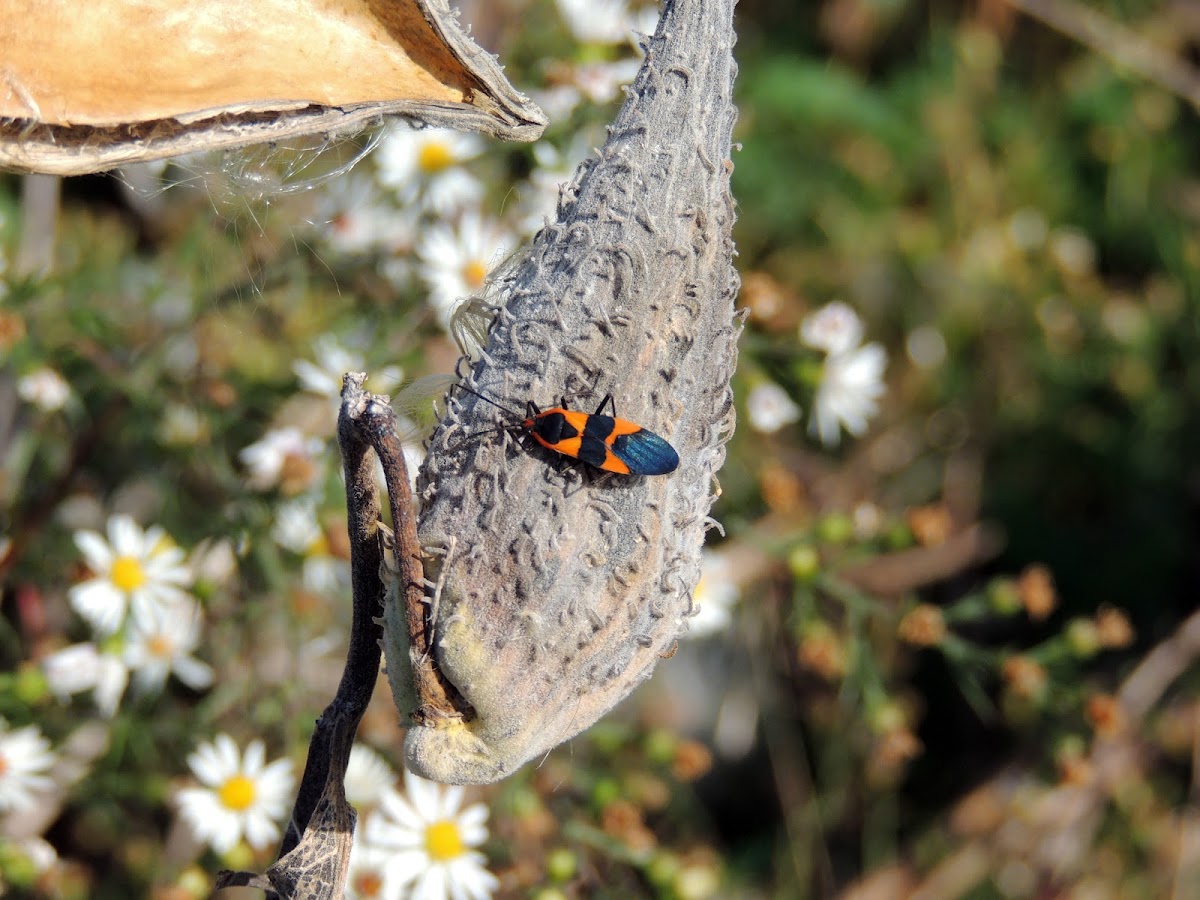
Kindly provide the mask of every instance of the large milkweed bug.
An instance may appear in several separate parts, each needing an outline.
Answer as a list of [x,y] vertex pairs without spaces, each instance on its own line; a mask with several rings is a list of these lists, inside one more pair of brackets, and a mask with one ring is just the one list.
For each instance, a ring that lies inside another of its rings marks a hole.
[[[494,406],[514,418],[513,422],[499,430],[518,430],[527,433],[541,446],[571,458],[578,459],[600,470],[621,474],[646,475],[664,475],[672,472],[679,466],[678,453],[666,440],[634,423],[617,417],[612,394],[606,395],[593,414],[567,409],[565,397],[557,407],[541,410],[531,401],[527,402],[525,414],[521,414],[465,386],[457,385],[461,389]],[[611,410],[611,415],[602,414],[606,406]]]

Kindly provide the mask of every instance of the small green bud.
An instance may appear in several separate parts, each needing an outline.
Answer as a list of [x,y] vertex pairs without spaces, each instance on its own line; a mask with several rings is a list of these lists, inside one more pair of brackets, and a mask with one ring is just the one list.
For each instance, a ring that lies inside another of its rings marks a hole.
[[15,697],[25,706],[38,706],[49,694],[49,687],[47,679],[43,671],[35,665],[22,665],[17,672],[11,688]]
[[987,587],[987,599],[992,608],[998,613],[1005,616],[1014,615],[1021,611],[1023,607],[1019,593],[1014,582],[1007,578],[996,578]]
[[805,544],[797,546],[790,551],[787,561],[790,570],[796,581],[807,582],[817,575],[820,569],[820,556],[816,549],[810,545]]
[[911,530],[905,522],[897,520],[890,524],[884,535],[884,541],[889,550],[901,550],[910,547],[915,541]]
[[822,517],[817,523],[817,537],[823,542],[835,544],[845,544],[854,536],[854,525],[851,517],[842,513],[831,513]]
[[565,882],[570,880],[576,873],[578,869],[578,860],[574,852],[566,848],[557,848],[548,853],[546,859],[546,874],[552,880],[558,882]]
[[592,802],[600,809],[622,796],[620,786],[616,779],[610,778],[601,778],[592,789]]
[[1099,652],[1102,647],[1099,631],[1092,619],[1076,618],[1071,620],[1066,629],[1066,637],[1068,645],[1076,657],[1083,659],[1089,658]]
[[667,887],[673,884],[681,868],[681,862],[675,855],[665,851],[660,851],[653,856],[647,865],[645,871],[646,877],[654,884],[660,887]]
[[644,744],[644,751],[648,761],[658,764],[667,764],[672,761],[679,741],[677,736],[672,732],[666,729],[655,729],[647,734]]

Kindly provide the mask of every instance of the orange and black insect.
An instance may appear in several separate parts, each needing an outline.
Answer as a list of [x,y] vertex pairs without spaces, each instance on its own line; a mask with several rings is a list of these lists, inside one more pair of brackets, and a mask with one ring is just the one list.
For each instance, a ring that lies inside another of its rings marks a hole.
[[[575,458],[603,471],[644,476],[669,474],[679,466],[678,453],[666,440],[634,423],[616,417],[615,404],[611,395],[606,395],[593,414],[567,408],[564,398],[557,407],[541,410],[530,400],[523,415],[469,388],[459,385],[460,389],[481,399],[513,417],[514,421],[500,430],[517,430],[529,434],[541,446],[571,458]],[[607,405],[612,415],[603,414]]]

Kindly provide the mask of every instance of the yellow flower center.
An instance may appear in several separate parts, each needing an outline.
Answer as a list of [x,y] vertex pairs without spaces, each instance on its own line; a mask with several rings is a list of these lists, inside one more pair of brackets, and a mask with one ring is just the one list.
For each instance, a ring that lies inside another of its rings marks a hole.
[[157,634],[149,637],[146,642],[146,648],[151,656],[162,659],[169,659],[173,656],[174,648],[173,642],[166,636],[162,634]]
[[462,274],[465,282],[473,291],[483,286],[487,273],[487,268],[485,264],[477,260],[472,260],[463,267]]
[[425,145],[419,150],[418,165],[422,172],[429,174],[436,174],[452,166],[455,162],[455,158],[449,147],[441,143],[430,143]]
[[256,786],[253,780],[241,774],[232,777],[225,782],[218,791],[219,801],[228,809],[238,812],[248,809],[254,802],[256,794]]
[[146,581],[147,577],[140,561],[132,556],[120,556],[113,561],[110,574],[111,581],[119,589],[128,593],[140,588]]
[[357,895],[364,898],[371,898],[381,896],[383,883],[382,878],[378,872],[374,871],[369,871],[357,875],[354,880],[354,888]]
[[440,821],[427,826],[425,833],[425,845],[427,853],[434,862],[447,862],[461,856],[466,849],[457,826],[453,821]]
[[9,764],[6,758],[2,755],[0,755],[0,779],[5,775],[9,768]]
[[323,530],[314,538],[306,548],[305,555],[309,557],[318,557],[330,555],[330,550],[329,543]]

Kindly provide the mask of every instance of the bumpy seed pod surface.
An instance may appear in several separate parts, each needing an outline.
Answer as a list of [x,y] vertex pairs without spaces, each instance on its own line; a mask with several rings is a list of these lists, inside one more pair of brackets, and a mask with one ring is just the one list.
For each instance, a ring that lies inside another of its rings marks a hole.
[[[730,380],[737,360],[736,274],[731,266],[733,206],[729,188],[733,77],[732,0],[681,0],[667,5],[643,66],[601,150],[580,169],[561,195],[558,215],[499,284],[499,307],[485,347],[466,384],[520,409],[528,398],[543,406],[582,392],[574,406],[589,411],[605,392],[614,395],[618,414],[663,436],[682,459],[676,472],[661,477],[601,476],[501,432],[470,442],[463,438],[499,424],[499,412],[474,396],[457,393],[433,439],[418,487],[422,502],[419,534],[426,566],[430,655],[410,649],[403,611],[390,604],[385,617],[385,653],[397,706],[416,722],[406,736],[406,756],[413,771],[443,783],[494,782],[591,725],[648,676],[688,625],[714,490],[734,416]],[[451,707],[435,708],[413,688],[412,668],[433,665],[459,695]]]

